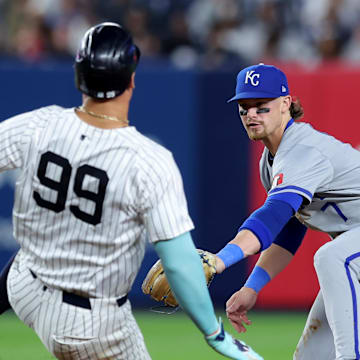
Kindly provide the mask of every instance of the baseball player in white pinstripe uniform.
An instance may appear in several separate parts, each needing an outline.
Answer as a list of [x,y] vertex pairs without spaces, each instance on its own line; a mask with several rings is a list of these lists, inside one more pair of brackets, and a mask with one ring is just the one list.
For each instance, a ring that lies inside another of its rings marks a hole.
[[170,152],[142,135],[133,127],[128,125],[129,104],[134,88],[134,73],[140,54],[129,33],[116,23],[102,23],[88,30],[84,37],[75,62],[76,86],[84,94],[82,107],[66,109],[58,106],[50,106],[11,118],[0,125],[0,171],[21,167],[22,172],[16,184],[16,193],[13,214],[15,237],[22,247],[10,267],[7,279],[7,289],[10,305],[21,320],[34,329],[48,350],[59,359],[150,359],[143,337],[133,317],[127,297],[142,261],[147,237],[154,245],[179,303],[203,333],[208,344],[221,354],[239,360],[262,359],[251,348],[227,334],[216,318],[206,285],[201,263],[189,232],[193,227],[188,211],[180,174]]

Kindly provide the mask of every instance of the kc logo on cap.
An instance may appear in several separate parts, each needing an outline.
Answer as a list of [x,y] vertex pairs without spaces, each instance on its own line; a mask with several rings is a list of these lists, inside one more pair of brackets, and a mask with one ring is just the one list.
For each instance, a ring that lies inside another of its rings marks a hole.
[[277,97],[289,95],[289,91],[287,79],[284,73],[278,68],[272,65],[266,65],[262,63],[256,65],[250,66],[240,71],[237,76],[237,81],[235,95],[227,102],[230,102],[242,99],[277,98]]
[[260,74],[259,73],[255,73],[255,70],[250,70],[246,72],[245,83],[246,84],[247,84],[249,80],[252,85],[255,86],[259,85],[259,80],[254,80],[260,78]]

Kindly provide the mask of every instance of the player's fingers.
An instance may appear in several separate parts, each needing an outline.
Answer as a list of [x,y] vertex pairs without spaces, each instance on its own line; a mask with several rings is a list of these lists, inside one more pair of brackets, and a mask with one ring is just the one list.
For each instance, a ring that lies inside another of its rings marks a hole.
[[229,300],[227,303],[226,301],[226,311],[229,312],[227,311],[231,312],[233,308],[234,302],[235,301],[230,302]]
[[228,307],[226,307],[226,312],[232,313],[243,314],[241,313],[246,313],[247,309],[244,305],[244,304],[237,302],[235,302]]
[[233,313],[235,313],[243,310],[241,305],[240,308],[236,302],[235,302],[230,305],[231,306],[226,306],[226,312]]
[[[226,313],[226,315],[230,321],[231,320],[237,322],[237,323],[242,325],[243,323],[244,314],[240,313]],[[245,316],[246,318],[246,315]]]
[[241,313],[240,317],[242,321],[243,322],[248,325],[251,325],[252,321],[251,323],[251,320],[249,320],[246,313],[242,314]]
[[229,319],[229,321],[233,327],[238,333],[242,333],[246,331],[246,330],[242,324],[241,323],[239,324],[238,322],[231,319]]
[[251,320],[248,319],[247,315],[247,311],[238,311],[234,312],[227,312],[227,316],[232,318],[234,319],[238,319],[245,323],[245,324],[249,325],[251,324]]
[[226,302],[226,311],[233,312],[238,310],[237,298],[236,293]]
[[246,328],[243,325],[238,319],[234,319],[230,317],[229,320],[232,325],[237,332],[242,333],[246,332]]
[[241,312],[236,312],[228,313],[227,311],[227,317],[232,320],[242,324],[250,325],[252,324],[251,320],[248,319],[246,310]]

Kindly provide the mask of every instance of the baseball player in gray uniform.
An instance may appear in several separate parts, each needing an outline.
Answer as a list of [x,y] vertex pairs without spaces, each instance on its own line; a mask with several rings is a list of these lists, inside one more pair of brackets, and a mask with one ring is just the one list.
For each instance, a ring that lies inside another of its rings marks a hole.
[[20,319],[34,330],[48,350],[58,359],[112,359],[141,360],[150,359],[143,337],[132,314],[128,294],[142,262],[147,238],[154,246],[163,263],[164,269],[179,303],[203,334],[208,344],[221,354],[233,359],[248,360],[263,359],[244,343],[234,339],[224,331],[221,321],[216,319],[206,284],[201,262],[190,235],[193,224],[189,216],[180,173],[170,152],[141,134],[128,123],[129,104],[135,87],[135,70],[141,53],[127,31],[116,23],[103,23],[89,29],[84,37],[75,61],[75,74],[76,86],[83,94],[82,107],[66,109],[58,106],[50,106],[16,116],[0,124],[0,171],[21,168],[22,172],[17,181],[13,213],[14,235],[21,247],[10,267],[7,277],[7,288],[9,303]]
[[248,217],[240,227],[238,233],[217,255],[217,269],[218,273],[245,257],[261,251],[261,256],[243,287],[232,295],[226,306],[228,318],[239,333],[245,331],[244,324],[250,324],[247,313],[255,304],[258,292],[291,261],[308,228],[315,229],[329,234],[331,241],[320,247],[313,258],[320,286],[320,290],[309,314],[304,331],[294,354],[296,360],[360,359],[359,336],[360,284],[360,152],[329,135],[315,130],[308,123],[294,122],[302,117],[303,111],[300,102],[292,99],[285,74],[274,66],[259,64],[242,69],[237,76],[236,95],[228,102],[237,101],[240,117],[250,139],[262,141],[265,146],[260,162],[260,174],[262,183],[268,195],[265,203]]

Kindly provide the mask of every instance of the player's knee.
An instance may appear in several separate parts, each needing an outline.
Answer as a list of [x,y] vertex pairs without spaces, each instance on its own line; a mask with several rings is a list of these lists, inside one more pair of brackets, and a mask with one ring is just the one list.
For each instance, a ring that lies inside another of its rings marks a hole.
[[317,250],[314,256],[314,264],[315,268],[317,271],[321,271],[323,269],[329,269],[329,265],[330,267],[336,260],[336,252],[334,251],[331,243],[326,243],[321,247]]

